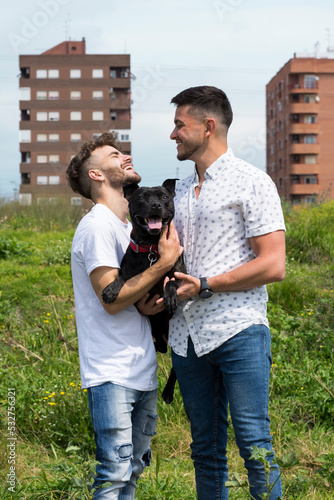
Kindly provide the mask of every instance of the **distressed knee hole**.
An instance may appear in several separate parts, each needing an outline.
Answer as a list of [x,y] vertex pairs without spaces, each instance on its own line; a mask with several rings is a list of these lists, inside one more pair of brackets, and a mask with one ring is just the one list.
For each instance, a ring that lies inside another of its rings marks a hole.
[[151,415],[147,415],[144,423],[143,432],[146,435],[152,436],[156,434],[156,424],[158,416],[158,415],[153,416]]
[[150,466],[151,462],[151,451],[149,448],[143,455],[141,459],[141,461],[143,468]]
[[115,447],[115,451],[117,460],[122,461],[130,460],[133,456],[133,446],[130,442],[129,444],[120,445]]

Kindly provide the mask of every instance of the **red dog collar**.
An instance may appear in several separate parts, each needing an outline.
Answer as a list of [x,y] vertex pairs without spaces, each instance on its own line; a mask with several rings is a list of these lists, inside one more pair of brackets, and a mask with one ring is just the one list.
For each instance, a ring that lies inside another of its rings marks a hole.
[[130,248],[136,252],[137,253],[155,253],[159,258],[158,246],[157,244],[147,245],[138,245],[130,236]]

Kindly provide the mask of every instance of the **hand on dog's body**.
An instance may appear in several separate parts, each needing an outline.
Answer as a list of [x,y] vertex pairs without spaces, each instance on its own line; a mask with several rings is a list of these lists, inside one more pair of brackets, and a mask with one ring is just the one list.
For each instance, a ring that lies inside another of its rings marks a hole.
[[119,274],[119,270],[115,268],[100,267],[95,269],[90,276],[92,285],[104,308],[109,314],[114,315],[133,304],[143,297],[163,276],[171,270],[175,262],[183,252],[183,247],[180,246],[178,235],[172,222],[168,235],[168,227],[163,228],[159,242],[159,249],[160,259],[153,265],[141,273],[133,277],[125,282],[113,303],[104,303],[102,299],[102,292],[107,286],[118,278]]

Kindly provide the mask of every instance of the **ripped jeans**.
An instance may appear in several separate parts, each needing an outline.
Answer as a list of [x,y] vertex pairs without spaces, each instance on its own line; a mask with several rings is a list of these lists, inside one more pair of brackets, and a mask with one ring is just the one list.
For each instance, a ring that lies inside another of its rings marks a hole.
[[[135,495],[136,483],[139,476],[143,471],[145,467],[150,465],[151,454],[150,449],[151,438],[155,433],[157,414],[157,390],[143,392],[108,382],[88,389],[88,403],[94,430],[96,446],[96,460],[101,463],[96,466],[96,477],[93,485],[94,495],[94,500],[133,500]],[[108,481],[112,485],[102,486]]]

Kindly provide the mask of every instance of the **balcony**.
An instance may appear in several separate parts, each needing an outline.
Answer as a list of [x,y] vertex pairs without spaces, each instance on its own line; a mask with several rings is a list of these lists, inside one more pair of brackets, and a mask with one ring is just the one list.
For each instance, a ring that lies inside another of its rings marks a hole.
[[317,164],[308,164],[302,163],[304,164],[299,164],[293,163],[295,164],[292,164],[290,169],[290,173],[296,175],[315,175],[319,173],[319,165]]
[[318,103],[291,103],[290,109],[290,113],[295,114],[316,114],[318,113],[319,107]]
[[293,134],[319,134],[319,124],[315,123],[291,123],[290,126],[290,133]]
[[298,83],[294,82],[289,84],[289,89],[291,93],[308,93],[312,94],[313,93],[317,93],[318,87],[318,81],[316,81],[312,82],[311,88],[309,88],[310,86],[309,84],[305,86],[305,82],[304,81],[300,83]]
[[289,154],[319,154],[320,149],[320,145],[318,144],[297,143],[289,145],[289,151],[288,149]]
[[319,184],[291,184],[290,187],[290,194],[299,195],[311,195],[318,194],[319,192]]

